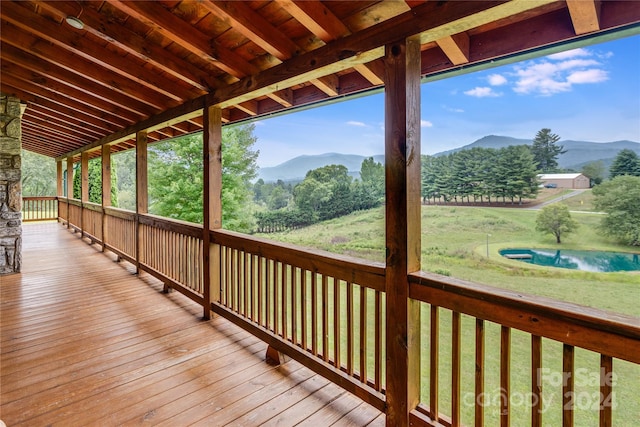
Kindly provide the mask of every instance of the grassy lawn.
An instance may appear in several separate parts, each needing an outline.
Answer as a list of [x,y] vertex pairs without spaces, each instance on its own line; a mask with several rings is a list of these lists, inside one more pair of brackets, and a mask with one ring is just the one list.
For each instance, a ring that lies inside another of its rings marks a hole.
[[594,198],[591,190],[589,189],[576,196],[565,199],[561,202],[565,204],[569,207],[570,211],[595,211],[594,202],[593,204]]
[[[537,266],[501,257],[497,251],[508,247],[549,248],[633,252],[633,248],[623,245],[598,233],[597,228],[601,215],[585,212],[592,209],[592,199],[589,191],[565,201],[572,211],[586,210],[572,215],[580,224],[579,230],[564,237],[561,245],[556,245],[554,236],[542,234],[534,230],[537,211],[525,209],[446,206],[423,206],[422,211],[422,269],[453,277],[640,317],[640,272],[610,273],[595,273]],[[265,235],[269,238],[384,262],[384,208],[379,208],[324,222],[301,230]],[[640,418],[640,366],[616,360],[613,367],[616,374],[614,426],[634,426]],[[530,335],[513,330],[512,335],[511,396],[513,400],[512,425],[528,424],[530,415],[529,404],[519,403],[516,399],[526,396],[530,388]],[[499,397],[499,355],[500,329],[498,325],[486,324],[486,396],[492,400],[485,413],[487,425],[497,425],[500,418],[496,401]],[[561,425],[561,400],[560,388],[552,386],[554,375],[562,372],[562,344],[545,339],[543,368],[548,368],[549,384],[545,384],[544,398],[548,408],[544,413],[544,425]],[[473,408],[464,399],[473,401],[474,343],[474,319],[463,316],[462,358],[463,380],[463,423],[473,425]],[[447,413],[450,406],[450,314],[445,309],[441,314],[440,363],[441,412]],[[594,408],[598,391],[594,383],[583,378],[576,385],[576,425],[597,425],[597,412]],[[589,378],[599,372],[599,356],[586,350],[576,349],[576,368],[582,368]],[[428,305],[424,304],[425,310],[422,317],[423,357],[429,357],[429,326]],[[423,361],[422,401],[428,404],[428,359]]]

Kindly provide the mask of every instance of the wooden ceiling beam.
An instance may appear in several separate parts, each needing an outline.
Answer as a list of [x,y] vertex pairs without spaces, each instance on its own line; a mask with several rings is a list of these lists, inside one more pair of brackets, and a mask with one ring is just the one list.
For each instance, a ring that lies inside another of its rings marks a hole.
[[[69,52],[74,53],[100,66],[122,75],[152,90],[156,91],[173,100],[174,101],[166,103],[175,105],[179,102],[200,95],[192,89],[188,90],[174,85],[167,84],[167,80],[152,70],[147,69],[128,58],[118,55],[105,48],[89,42],[69,26],[54,23],[40,15],[31,11],[27,8],[12,2],[4,2],[1,11],[2,17],[12,24]],[[170,86],[171,90],[164,89]]]
[[366,79],[374,86],[379,86],[384,84],[383,78],[367,64],[358,64],[354,66],[354,69]]
[[56,135],[51,135],[44,133],[40,133],[40,129],[31,125],[27,122],[24,127],[24,131],[28,134],[31,140],[41,140],[46,141],[46,144],[49,148],[57,150],[63,150],[65,146],[71,143],[76,145],[81,143],[76,142],[75,140],[61,139],[54,136]]
[[267,94],[267,96],[286,108],[293,106],[293,91],[291,88],[287,88],[287,89]]
[[548,4],[556,0],[513,0],[508,2],[498,1],[468,2],[427,2],[405,13],[351,35],[336,40],[311,52],[292,58],[284,64],[275,66],[257,76],[251,76],[217,91],[212,98],[213,103],[223,108],[272,92],[275,85],[279,87],[288,87],[331,74],[382,57],[384,44],[392,40],[396,40],[416,34],[420,34],[425,43],[490,22]]
[[[64,83],[36,73],[15,63],[3,61],[1,65],[2,72],[4,76],[12,76],[30,83],[47,91],[70,99],[85,105],[90,108],[97,108],[118,118],[130,123],[134,123],[144,118],[144,115],[126,110],[106,100],[86,93]],[[39,94],[43,95],[44,91]]]
[[340,94],[339,79],[336,75],[330,74],[329,75],[312,79],[310,81],[313,85],[317,87],[322,91],[329,96],[336,96]]
[[[152,43],[130,30],[125,26],[104,17],[90,8],[84,8],[82,15],[85,30],[150,64],[164,72],[201,91],[200,95],[220,85],[220,84],[193,64],[174,55],[160,46]],[[63,2],[41,2],[39,6],[57,15],[62,19],[77,12],[77,7]]]
[[237,108],[243,111],[252,116],[256,116],[257,115],[259,111],[258,102],[255,100],[249,100],[251,101],[246,101],[242,103],[237,104],[236,107]]
[[579,35],[596,31],[600,29],[600,18],[601,2],[598,0],[566,0],[567,5],[576,34]]
[[68,120],[61,120],[60,118],[54,117],[39,110],[33,108],[29,108],[29,111],[26,112],[24,116],[34,120],[44,126],[49,123],[53,126],[61,128],[66,132],[76,133],[84,136],[92,140],[99,138],[103,135],[96,132],[86,126],[83,127],[73,123]]
[[52,109],[51,106],[47,106],[37,102],[26,101],[28,104],[28,110],[35,112],[37,112],[50,120],[55,120],[62,123],[67,123],[71,126],[83,129],[96,135],[96,139],[105,135],[105,132],[110,132],[89,121],[78,118],[71,115],[64,109]]
[[47,78],[67,85],[75,89],[83,92],[90,97],[95,97],[104,101],[113,102],[121,107],[139,116],[148,116],[158,111],[134,98],[110,90],[103,86],[81,76],[70,76],[68,72],[57,65],[45,62],[33,56],[10,45],[4,44],[0,53],[4,64],[7,62],[19,65],[24,68],[37,73]]
[[259,69],[231,51],[219,45],[214,47],[210,38],[166,9],[157,2],[126,2],[118,0],[109,3],[113,6],[124,12],[188,51],[208,60],[212,65],[237,78],[257,73]]
[[338,18],[323,4],[319,2],[284,0],[281,2],[284,9],[297,21],[304,26],[311,32],[326,43],[331,41],[352,34],[348,27]]
[[[216,1],[214,2],[204,2],[200,4],[214,14],[220,16],[227,20],[229,26],[234,30],[239,32],[279,60],[285,61],[303,50],[243,2]],[[311,83],[315,85],[329,96],[335,96],[339,93],[337,86],[337,78],[326,77],[312,80]],[[243,103],[235,106],[250,115],[256,115],[257,113],[244,107]]]
[[470,59],[469,48],[470,50],[469,37],[465,32],[439,38],[436,43],[449,59],[453,65],[460,65],[469,62]]
[[76,100],[38,85],[14,75],[3,72],[3,82],[14,87],[20,87],[28,93],[44,99],[48,100],[61,106],[65,106],[78,112],[101,120],[120,128],[132,124],[131,120],[127,120],[96,108],[88,106]]
[[287,59],[295,55],[300,51],[299,47],[279,30],[248,6],[245,2],[231,1],[207,1],[199,4],[207,10],[219,18],[225,20],[232,29],[239,32],[254,43],[275,57],[281,60]]
[[41,127],[28,122],[25,122],[23,126],[23,130],[28,132],[33,135],[42,137],[43,138],[50,142],[50,144],[59,144],[61,147],[67,144],[72,144],[75,146],[82,146],[87,144],[87,140],[84,140],[77,137],[71,138],[65,138],[58,134],[49,132]]
[[164,111],[126,128],[122,128],[115,132],[89,144],[81,149],[65,154],[73,156],[79,154],[84,150],[91,149],[123,139],[127,138],[131,135],[135,135],[137,132],[145,130],[149,132],[177,123],[195,118],[202,115],[202,110],[206,102],[207,97],[212,95],[207,95],[187,101],[179,106]]
[[[22,117],[22,123],[27,123],[32,125],[33,127],[38,128],[46,129],[48,133],[56,134],[64,139],[73,139],[78,137],[78,135],[69,130],[69,129],[52,122],[48,122],[37,117],[32,115],[26,116],[26,115]],[[84,135],[84,140],[89,141],[93,141],[92,137]]]
[[156,110],[161,110],[170,99],[159,93],[151,91],[131,80],[115,72],[98,67],[92,62],[61,49],[37,37],[18,28],[6,21],[0,21],[3,31],[0,31],[0,40],[5,44],[11,45],[23,52],[28,52],[45,63],[54,64],[68,72],[68,79],[73,80],[80,76],[103,86],[108,89],[127,96],[132,97]]
[[[326,43],[328,43],[336,39],[350,35],[351,33],[348,27],[329,10],[326,6],[319,2],[314,2],[285,0],[282,5],[293,17],[315,35]],[[353,68],[375,86],[384,84],[383,75],[378,73],[371,69],[365,64],[358,64]]]

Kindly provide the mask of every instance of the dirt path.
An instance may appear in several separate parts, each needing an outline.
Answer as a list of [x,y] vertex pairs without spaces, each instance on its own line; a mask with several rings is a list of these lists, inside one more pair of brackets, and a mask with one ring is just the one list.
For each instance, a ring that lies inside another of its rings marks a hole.
[[586,190],[583,189],[573,190],[572,192],[555,198],[525,209],[536,210],[538,210],[545,206],[558,202],[562,201],[568,198],[573,197],[582,193]]

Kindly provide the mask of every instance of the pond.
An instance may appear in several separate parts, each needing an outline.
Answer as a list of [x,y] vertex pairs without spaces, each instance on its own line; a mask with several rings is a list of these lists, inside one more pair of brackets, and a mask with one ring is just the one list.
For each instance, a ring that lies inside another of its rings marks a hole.
[[504,257],[542,266],[556,267],[586,271],[597,272],[640,271],[640,254],[633,253],[594,251],[560,250],[552,249],[506,249],[498,251]]

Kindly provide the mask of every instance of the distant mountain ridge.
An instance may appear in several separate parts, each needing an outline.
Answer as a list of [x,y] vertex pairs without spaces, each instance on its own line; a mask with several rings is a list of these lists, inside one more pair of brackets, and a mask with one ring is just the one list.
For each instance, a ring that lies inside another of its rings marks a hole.
[[[267,182],[282,180],[286,182],[302,180],[308,171],[331,164],[338,164],[346,166],[352,176],[358,176],[363,160],[369,157],[373,157],[375,161],[384,163],[384,155],[366,156],[350,154],[330,153],[316,155],[303,155],[288,160],[277,166],[260,168],[257,176]],[[561,168],[579,170],[586,164],[595,161],[601,160],[607,170],[616,156],[623,149],[630,149],[640,155],[640,142],[626,140],[601,143],[584,141],[564,140],[556,143],[563,146],[566,153],[558,156],[558,163]],[[488,135],[462,147],[438,153],[434,156],[440,156],[476,147],[500,149],[511,145],[532,145],[532,140],[514,138],[506,136]]]
[[308,171],[332,164],[344,165],[352,175],[359,173],[363,160],[369,157],[374,157],[375,161],[384,163],[384,155],[366,156],[350,154],[330,153],[317,155],[302,155],[286,161],[277,166],[260,168],[258,172],[258,178],[262,179],[266,182],[273,182],[278,180],[289,181],[301,181],[306,175]]

